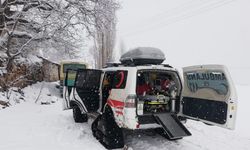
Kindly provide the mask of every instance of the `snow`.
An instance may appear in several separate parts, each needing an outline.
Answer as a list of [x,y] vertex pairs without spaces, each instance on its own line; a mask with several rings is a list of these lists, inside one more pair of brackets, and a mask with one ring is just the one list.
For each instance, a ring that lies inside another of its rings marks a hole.
[[[1,129],[0,140],[2,144],[0,144],[0,149],[3,150],[52,150],[58,149],[65,150],[79,150],[85,147],[89,149],[97,149],[99,150],[104,149],[100,143],[92,136],[91,127],[89,124],[78,124],[74,123],[71,111],[62,111],[61,103],[59,97],[59,90],[55,88],[55,83],[40,83],[30,86],[24,89],[25,96],[26,102],[3,109],[0,113],[0,118]],[[51,105],[41,105],[41,101],[46,101],[50,102],[55,101],[55,103],[51,103]],[[36,100],[40,91],[41,87],[43,87],[39,100],[36,104],[35,101]]]
[[[61,104],[62,99],[59,96],[59,90],[55,87],[58,83],[53,83],[41,82],[23,89],[25,101],[21,101],[20,104],[14,104],[13,102],[11,107],[0,110],[0,123],[1,127],[0,142],[1,140],[0,149],[3,150],[53,150],[57,149],[64,150],[80,150],[84,149],[97,150],[106,149],[92,136],[91,127],[92,119],[87,123],[74,123],[71,110],[63,111]],[[162,137],[153,133],[139,131],[126,136],[126,142],[130,150],[150,149],[151,150],[173,150],[177,149],[182,150],[198,150],[202,149],[207,150],[212,150],[217,149],[221,150],[232,149],[247,150],[250,146],[250,129],[249,131],[250,121],[247,115],[250,114],[250,109],[248,109],[250,102],[247,94],[250,89],[250,85],[238,85],[237,87],[239,99],[238,112],[236,127],[236,130],[228,130],[213,126],[209,126],[195,121],[188,121],[186,125],[192,134],[192,136],[176,141],[169,141]],[[50,105],[41,105],[41,101],[50,103]],[[41,94],[36,104],[35,102],[41,90]]]
[[40,58],[38,56],[29,54],[27,58],[28,60],[28,62],[27,63],[31,65],[37,63],[41,64],[43,60]]
[[2,46],[5,41],[6,43],[7,39],[7,34],[6,34],[0,37],[0,46]]
[[2,0],[0,1],[2,5],[5,1],[5,0]]
[[75,58],[73,59],[64,59],[61,61],[66,62],[79,62],[84,61],[80,58]]
[[0,76],[2,76],[2,75],[7,73],[7,71],[5,67],[0,67]]
[[34,37],[32,35],[27,32],[19,31],[13,31],[15,32],[12,34],[16,35],[21,36]]
[[22,11],[22,10],[24,6],[25,5],[17,5],[15,6],[11,5],[10,8],[11,11]]

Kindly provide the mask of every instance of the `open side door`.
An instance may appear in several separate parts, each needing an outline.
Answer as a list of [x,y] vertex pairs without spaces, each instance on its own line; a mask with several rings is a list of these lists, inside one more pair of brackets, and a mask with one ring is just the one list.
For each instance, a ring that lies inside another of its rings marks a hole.
[[[102,71],[101,70],[87,69],[79,69],[77,72],[76,76],[75,87],[73,95],[74,95],[76,100],[78,100],[78,102],[80,98],[80,102],[82,104],[85,111],[88,112],[93,112],[97,111],[100,105],[99,106],[100,98],[100,84]],[[76,96],[78,97],[80,97],[76,99]]]
[[70,96],[73,86],[74,88],[75,82],[76,72],[77,72],[76,70],[68,69],[67,70],[65,76],[65,78],[63,86],[63,109],[66,110],[71,108],[70,105]]
[[191,119],[198,120],[208,124],[230,129],[234,129],[235,125],[236,114],[237,102],[237,97],[234,85],[229,73],[226,67],[221,65],[202,65],[200,66],[192,66],[183,68],[183,73],[184,83],[182,95],[181,110],[181,115]]

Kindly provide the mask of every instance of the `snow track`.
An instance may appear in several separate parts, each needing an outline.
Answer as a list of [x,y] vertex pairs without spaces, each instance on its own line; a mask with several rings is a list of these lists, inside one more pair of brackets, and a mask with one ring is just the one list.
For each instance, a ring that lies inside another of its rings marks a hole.
[[[97,150],[106,149],[92,136],[91,127],[91,122],[79,124],[80,123],[74,123],[71,110],[62,111],[61,102],[61,98],[58,97],[57,90],[54,83],[45,83],[44,87],[42,91],[41,100],[47,100],[50,102],[56,102],[49,105],[41,105],[39,100],[37,104],[34,102],[41,87],[41,83],[25,88],[24,88],[26,102],[1,110],[0,111],[0,150],[69,150],[82,150],[86,149],[91,150]],[[129,149],[140,150],[144,149],[157,150],[161,149],[162,150],[198,150],[202,149],[207,150],[212,150],[216,149],[221,150],[225,150],[229,149],[234,150],[247,150],[250,146],[250,121],[248,115],[250,111],[248,108],[250,104],[247,93],[250,91],[250,86],[238,86],[239,103],[236,130],[232,131],[212,126],[208,126],[202,123],[192,121],[188,121],[186,125],[192,134],[192,136],[176,141],[169,141],[162,137],[151,132],[138,132],[126,136],[126,141]]]

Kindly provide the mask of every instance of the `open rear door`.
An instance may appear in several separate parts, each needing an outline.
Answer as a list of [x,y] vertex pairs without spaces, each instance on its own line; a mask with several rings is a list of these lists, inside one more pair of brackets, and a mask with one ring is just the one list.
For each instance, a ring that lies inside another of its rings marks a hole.
[[76,77],[74,95],[75,96],[80,97],[78,98],[75,97],[76,101],[77,99],[82,104],[86,112],[93,112],[97,111],[99,107],[100,95],[100,84],[102,71],[101,70],[87,69],[79,69],[77,72]]
[[231,78],[229,73],[226,67],[221,65],[203,65],[199,66],[192,66],[183,68],[184,80],[184,86],[182,96],[181,110],[181,115],[191,119],[198,120],[208,124],[230,129],[234,129],[235,125],[236,114],[237,102],[237,97],[234,85]]
[[73,86],[74,88],[75,82],[76,73],[77,71],[75,70],[69,69],[66,71],[63,87],[63,109],[66,110],[71,108],[69,103],[70,101],[70,96]]

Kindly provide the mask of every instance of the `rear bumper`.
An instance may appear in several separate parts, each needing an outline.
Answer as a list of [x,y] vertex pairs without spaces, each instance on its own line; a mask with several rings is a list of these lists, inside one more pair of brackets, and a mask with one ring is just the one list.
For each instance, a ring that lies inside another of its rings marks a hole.
[[145,115],[143,116],[138,116],[138,123],[141,124],[152,124],[156,123],[156,122],[155,118],[151,115]]

